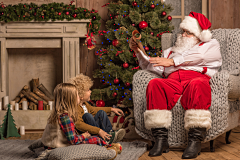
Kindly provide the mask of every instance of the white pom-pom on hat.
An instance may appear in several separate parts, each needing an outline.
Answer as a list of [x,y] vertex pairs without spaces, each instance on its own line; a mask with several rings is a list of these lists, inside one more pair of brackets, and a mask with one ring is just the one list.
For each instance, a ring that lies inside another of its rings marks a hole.
[[212,36],[212,35],[209,29],[205,30],[203,30],[200,35],[199,38],[202,42],[207,42],[211,40]]

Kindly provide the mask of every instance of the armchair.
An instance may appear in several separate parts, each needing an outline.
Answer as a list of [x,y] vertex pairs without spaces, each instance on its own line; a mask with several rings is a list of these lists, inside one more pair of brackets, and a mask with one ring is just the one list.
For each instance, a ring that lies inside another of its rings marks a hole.
[[[232,129],[238,126],[239,113],[240,105],[239,107],[240,87],[239,65],[240,57],[240,29],[217,29],[212,31],[213,39],[217,39],[220,44],[220,48],[223,60],[223,64],[220,69],[218,73],[213,76],[210,81],[210,84],[212,92],[212,99],[211,106],[209,109],[211,113],[212,124],[210,129],[207,132],[206,139],[205,137],[204,142],[210,141],[210,147],[211,151],[214,151],[213,140],[220,135],[226,132],[226,143],[230,143],[228,139],[230,133]],[[151,79],[157,78],[161,78],[161,77],[149,71],[145,70],[141,70],[134,74],[133,79],[133,99],[134,107],[135,129],[138,134],[142,137],[149,140],[154,141],[151,131],[145,128],[144,123],[144,113],[146,109],[146,89],[148,84]],[[170,147],[183,147],[187,145],[187,132],[184,128],[184,115],[185,111],[181,105],[180,99],[172,110],[172,122],[168,134],[168,140]],[[162,35],[161,43],[162,41],[162,51],[172,46],[177,36],[170,33],[166,33]]]

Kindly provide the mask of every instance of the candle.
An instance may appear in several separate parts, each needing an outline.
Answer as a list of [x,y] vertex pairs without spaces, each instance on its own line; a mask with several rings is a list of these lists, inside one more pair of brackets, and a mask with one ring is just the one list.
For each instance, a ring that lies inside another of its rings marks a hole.
[[11,101],[10,104],[12,105],[12,109],[10,110],[15,110],[15,101]]
[[27,101],[22,101],[22,110],[28,110],[28,106]]
[[19,110],[19,103],[15,103],[15,109],[16,111]]
[[25,135],[25,127],[24,126],[20,126],[20,135]]
[[0,112],[2,109],[2,102],[0,102]]
[[4,96],[6,97],[3,97],[3,109],[6,110],[8,109],[9,100],[8,96]]
[[53,101],[48,101],[48,105],[50,106],[50,110],[54,109],[53,108]]
[[43,110],[43,101],[38,101],[38,110]]
[[10,110],[13,110],[13,105],[9,104],[10,106]]

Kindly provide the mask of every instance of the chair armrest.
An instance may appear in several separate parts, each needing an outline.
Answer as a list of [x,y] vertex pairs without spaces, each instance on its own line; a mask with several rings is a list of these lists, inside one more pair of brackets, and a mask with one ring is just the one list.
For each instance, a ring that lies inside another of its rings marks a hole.
[[172,40],[173,42],[173,34],[171,33],[164,33],[163,35],[162,33],[161,39],[161,43],[162,51],[163,51],[171,47],[172,47],[173,43]]
[[240,97],[240,76],[238,76],[230,75],[228,85],[229,90],[228,94],[228,98],[231,99],[239,99]]

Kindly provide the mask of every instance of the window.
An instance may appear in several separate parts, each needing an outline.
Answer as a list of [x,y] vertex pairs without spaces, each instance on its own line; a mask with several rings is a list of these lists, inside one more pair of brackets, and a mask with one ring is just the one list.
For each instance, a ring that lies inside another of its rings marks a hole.
[[163,0],[161,1],[165,1],[166,4],[170,4],[172,5],[174,9],[170,14],[171,15],[173,19],[172,20],[172,25],[175,27],[174,32],[177,32],[178,34],[179,30],[180,32],[179,25],[186,15],[187,17],[191,11],[192,11],[204,14],[207,18],[208,17],[207,8],[208,4],[208,0]]

